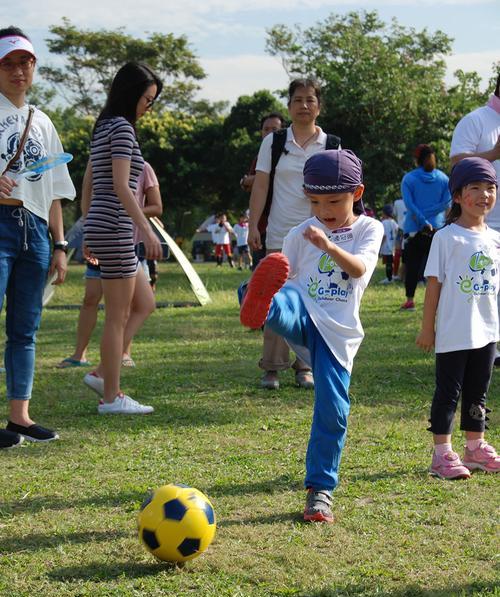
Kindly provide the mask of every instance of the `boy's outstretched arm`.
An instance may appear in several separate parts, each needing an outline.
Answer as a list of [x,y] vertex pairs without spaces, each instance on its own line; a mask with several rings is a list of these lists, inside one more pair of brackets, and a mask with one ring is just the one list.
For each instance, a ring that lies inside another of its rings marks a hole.
[[416,344],[426,352],[431,351],[435,343],[435,319],[442,285],[434,275],[427,278],[427,285],[425,294],[422,324],[421,330],[416,339]]
[[304,231],[303,236],[321,250],[329,254],[340,267],[344,271],[352,277],[357,278],[363,276],[366,271],[366,267],[364,263],[361,259],[342,249],[328,239],[325,233],[320,229],[315,226],[310,225]]

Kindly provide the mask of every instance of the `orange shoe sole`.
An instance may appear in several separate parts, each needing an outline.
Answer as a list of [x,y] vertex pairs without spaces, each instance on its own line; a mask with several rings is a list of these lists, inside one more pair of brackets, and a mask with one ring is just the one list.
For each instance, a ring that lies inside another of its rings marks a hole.
[[252,329],[257,329],[263,326],[267,318],[273,297],[287,281],[289,272],[289,265],[287,257],[281,253],[271,253],[262,260],[255,270],[249,282],[245,296],[242,303],[240,314],[240,320],[243,325]]
[[304,521],[309,522],[314,522],[333,523],[334,521],[334,517],[332,516],[326,516],[320,512],[317,512],[316,514],[310,515],[304,513]]

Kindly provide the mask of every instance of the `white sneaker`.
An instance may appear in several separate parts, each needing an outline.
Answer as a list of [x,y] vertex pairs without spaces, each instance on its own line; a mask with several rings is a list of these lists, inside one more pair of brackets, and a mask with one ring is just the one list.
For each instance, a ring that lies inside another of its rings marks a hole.
[[394,281],[401,281],[401,277],[398,275],[394,275],[392,279]]
[[379,284],[385,285],[390,284],[392,283],[392,279],[390,280],[387,278],[384,279],[379,282]]
[[106,403],[101,400],[98,406],[98,413],[101,414],[151,414],[155,409],[151,406],[143,405],[124,394],[120,392],[112,403]]
[[104,395],[104,379],[96,374],[95,372],[89,372],[84,376],[83,381],[85,385],[86,385],[94,391],[101,397]]

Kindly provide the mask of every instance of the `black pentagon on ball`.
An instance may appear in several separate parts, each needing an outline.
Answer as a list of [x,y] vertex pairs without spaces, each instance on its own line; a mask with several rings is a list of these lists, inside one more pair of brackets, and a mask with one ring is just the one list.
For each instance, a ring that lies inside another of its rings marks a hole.
[[155,532],[147,529],[143,529],[142,534],[142,538],[145,544],[152,550],[153,550],[157,549],[160,545],[160,544],[156,536]]
[[196,553],[200,550],[200,539],[187,538],[177,547],[178,551],[183,555],[181,556],[187,557]]
[[210,524],[214,524],[215,520],[215,516],[214,511],[211,505],[207,502],[205,502],[204,507],[204,511],[209,525]]
[[165,503],[163,506],[165,518],[168,519],[180,521],[184,516],[187,510],[187,508],[183,505],[181,501],[177,499],[173,499]]

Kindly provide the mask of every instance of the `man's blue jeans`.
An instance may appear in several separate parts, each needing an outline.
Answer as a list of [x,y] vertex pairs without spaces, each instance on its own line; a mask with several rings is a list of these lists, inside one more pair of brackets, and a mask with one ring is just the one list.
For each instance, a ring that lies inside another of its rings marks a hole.
[[5,359],[7,391],[7,399],[28,400],[31,396],[34,373],[36,332],[39,326],[41,315],[43,294],[50,262],[50,248],[47,222],[21,207],[0,205],[0,310],[5,296],[7,300],[6,315],[6,333]]

